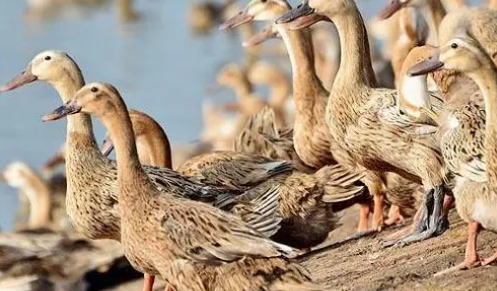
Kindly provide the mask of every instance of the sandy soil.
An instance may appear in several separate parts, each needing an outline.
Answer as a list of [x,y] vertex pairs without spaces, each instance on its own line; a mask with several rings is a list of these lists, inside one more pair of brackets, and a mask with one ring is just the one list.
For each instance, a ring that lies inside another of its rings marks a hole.
[[[436,277],[432,275],[462,261],[464,257],[466,230],[466,225],[458,216],[454,210],[450,215],[451,229],[442,236],[423,242],[402,247],[380,248],[380,239],[400,228],[391,228],[373,236],[346,243],[340,246],[309,255],[302,260],[302,264],[310,270],[316,280],[329,286],[329,290],[424,290],[428,291],[449,290],[459,291],[480,290],[497,290],[497,266],[487,266]],[[340,240],[353,232],[356,224],[357,212],[353,210],[349,210],[342,214],[341,221],[343,225],[330,234],[330,238],[327,244]],[[497,249],[497,235],[483,230],[479,238],[479,251],[481,256],[488,257]],[[127,291],[131,290],[135,291],[140,290],[142,282],[138,280],[111,290]],[[164,290],[164,285],[159,282],[154,290]]]

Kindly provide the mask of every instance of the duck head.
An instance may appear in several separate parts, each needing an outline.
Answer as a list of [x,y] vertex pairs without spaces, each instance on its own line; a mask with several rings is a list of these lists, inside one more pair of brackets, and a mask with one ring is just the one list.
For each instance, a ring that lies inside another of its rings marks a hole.
[[23,72],[4,85],[0,90],[3,91],[10,91],[38,80],[41,81],[46,81],[54,86],[58,86],[68,78],[71,78],[75,81],[85,82],[82,79],[80,70],[74,61],[66,52],[52,50],[40,53],[32,59]]
[[330,21],[330,19],[324,15],[325,9],[330,9],[334,11],[336,10],[339,11],[345,7],[343,4],[347,4],[347,1],[337,1],[315,0],[304,0],[298,5],[293,8],[288,12],[278,18],[276,21],[277,24],[284,24],[288,23],[290,29],[300,29],[308,27],[320,21]]
[[91,83],[81,88],[71,100],[53,111],[53,112],[43,116],[43,121],[50,121],[57,120],[66,116],[82,112],[101,118],[108,114],[113,114],[116,112],[115,107],[116,102],[115,98],[120,98],[118,91],[111,85],[104,83]]
[[486,53],[476,40],[466,37],[455,37],[446,42],[435,52],[426,59],[410,68],[407,73],[412,76],[418,76],[439,70],[443,68],[448,69],[456,70],[470,75],[473,72],[486,65],[487,60],[491,64],[490,57],[486,58],[479,57],[482,55],[486,56]]

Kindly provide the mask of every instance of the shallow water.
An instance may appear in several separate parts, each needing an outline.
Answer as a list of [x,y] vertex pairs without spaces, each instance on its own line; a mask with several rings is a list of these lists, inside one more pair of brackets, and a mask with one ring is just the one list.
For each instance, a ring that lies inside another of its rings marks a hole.
[[[223,62],[241,60],[243,54],[238,39],[229,34],[216,32],[207,37],[194,37],[190,32],[186,22],[186,10],[193,1],[175,0],[136,0],[135,7],[140,16],[139,21],[124,25],[119,23],[112,2],[92,9],[68,9],[60,16],[53,19],[41,21],[28,21],[24,15],[27,8],[25,1],[2,1],[0,12],[0,84],[4,83],[22,70],[37,53],[47,49],[65,50],[76,60],[84,72],[86,81],[105,81],[113,84],[121,91],[129,107],[143,110],[157,119],[165,128],[173,143],[185,143],[196,139],[201,129],[201,101],[205,96],[205,87],[212,82],[216,68]],[[43,124],[39,117],[61,104],[57,94],[47,84],[36,83],[11,92],[0,95],[0,169],[12,161],[21,160],[37,168],[62,145],[65,137],[65,121]],[[0,184],[0,228],[10,230],[12,219],[17,207],[17,191]],[[375,0],[358,0],[366,16],[370,15],[387,2]],[[97,137],[102,137],[104,130],[97,124]],[[224,92],[224,98],[230,98],[229,92]]]

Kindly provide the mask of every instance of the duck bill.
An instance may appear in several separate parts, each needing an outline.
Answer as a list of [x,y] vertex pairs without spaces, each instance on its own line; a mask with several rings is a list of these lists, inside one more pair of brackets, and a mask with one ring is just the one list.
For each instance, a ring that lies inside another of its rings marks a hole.
[[292,30],[298,30],[309,27],[321,21],[330,21],[327,17],[313,13],[311,14],[300,17],[289,24],[289,29]]
[[390,0],[390,1],[386,7],[380,12],[379,17],[382,20],[388,19],[389,18],[399,10],[403,7],[401,0]]
[[6,175],[5,172],[0,172],[0,182],[3,183],[7,183]]
[[110,155],[114,149],[114,146],[111,139],[110,140],[110,136],[107,135],[102,144],[100,148],[102,155],[106,156],[106,157]]
[[234,16],[230,18],[221,24],[218,28],[220,30],[224,30],[228,29],[235,28],[241,25],[249,22],[252,21],[254,17],[248,13],[248,9],[244,9]]
[[304,0],[303,2],[286,13],[276,20],[276,23],[279,24],[289,23],[294,21],[302,17],[314,14],[314,9],[310,7],[307,0]]
[[52,112],[43,116],[41,120],[45,122],[48,121],[54,121],[62,118],[68,115],[70,115],[78,113],[81,111],[81,107],[80,107],[72,102],[70,102],[66,104],[59,107]]
[[31,65],[29,65],[22,73],[15,77],[10,81],[0,88],[1,93],[2,92],[9,91],[13,90],[22,86],[33,82],[37,80],[37,76],[33,75],[31,71]]
[[408,69],[407,74],[410,76],[418,76],[428,74],[428,73],[436,71],[443,68],[444,64],[444,63],[439,60],[439,56],[438,51],[437,53],[424,60]]
[[272,25],[269,25],[258,32],[251,37],[247,40],[243,42],[243,46],[245,47],[256,46],[266,41],[266,40],[279,37],[279,33],[273,29]]

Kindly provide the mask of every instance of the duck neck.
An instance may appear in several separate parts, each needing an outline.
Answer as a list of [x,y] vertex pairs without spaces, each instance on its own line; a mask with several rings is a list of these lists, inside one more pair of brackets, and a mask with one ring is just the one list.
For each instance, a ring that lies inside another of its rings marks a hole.
[[160,167],[172,168],[172,164],[170,144],[168,139],[164,132],[161,129],[160,132],[155,133],[137,137],[136,143],[146,149],[149,161],[151,166]]
[[401,100],[398,100],[397,104],[402,111],[413,117],[417,118],[421,115],[420,108],[424,108],[431,109],[430,97],[428,92],[427,79],[427,75],[412,77],[405,74],[402,79],[399,88],[399,94],[396,96]]
[[50,191],[48,187],[41,177],[36,173],[32,172],[27,179],[27,183],[23,191],[26,195],[29,201],[30,205],[30,213],[29,217],[28,224],[29,229],[33,229],[45,227],[49,226],[50,220],[50,214],[51,206]]
[[[335,88],[346,87],[359,89],[363,87],[376,87],[376,80],[372,65],[368,38],[365,26],[361,15],[355,3],[351,3],[352,6],[344,13],[330,15],[329,17],[335,24],[340,38],[341,54],[341,60],[339,69],[334,84],[334,92]],[[357,98],[359,94],[352,96],[347,96],[347,98]]]
[[434,46],[438,46],[438,29],[442,20],[446,14],[446,12],[440,0],[430,0],[424,5],[419,9],[428,24],[429,30],[428,38],[425,43]]
[[[147,187],[150,182],[147,175],[143,170],[139,160],[131,121],[125,105],[121,100],[122,104],[113,104],[114,108],[106,112],[101,118],[102,122],[108,130],[116,151],[116,155],[118,178],[118,199],[128,205],[136,202],[136,198],[140,198],[147,191],[137,191],[137,187]],[[121,210],[126,209],[126,207],[122,207]]]
[[293,96],[297,111],[301,111],[303,108],[310,107],[308,102],[314,103],[316,98],[327,95],[327,91],[323,86],[316,74],[314,60],[313,46],[309,29],[305,29],[293,31],[289,30],[283,25],[275,25],[284,42],[290,59],[292,68],[293,90]]
[[[94,136],[91,118],[88,114],[80,113],[82,114],[71,115],[67,117],[67,136],[68,150],[70,150],[72,145],[78,144],[78,147],[84,146],[87,149],[92,147],[98,152],[98,147]],[[74,73],[69,74],[55,82],[50,82],[58,93],[64,103],[70,101],[75,94],[86,84],[81,73]]]
[[497,189],[497,70],[490,59],[487,63],[483,64],[480,69],[473,73],[467,74],[476,82],[482,93],[485,101],[486,117],[486,144],[485,146],[486,150],[487,172],[489,185],[495,193]]

